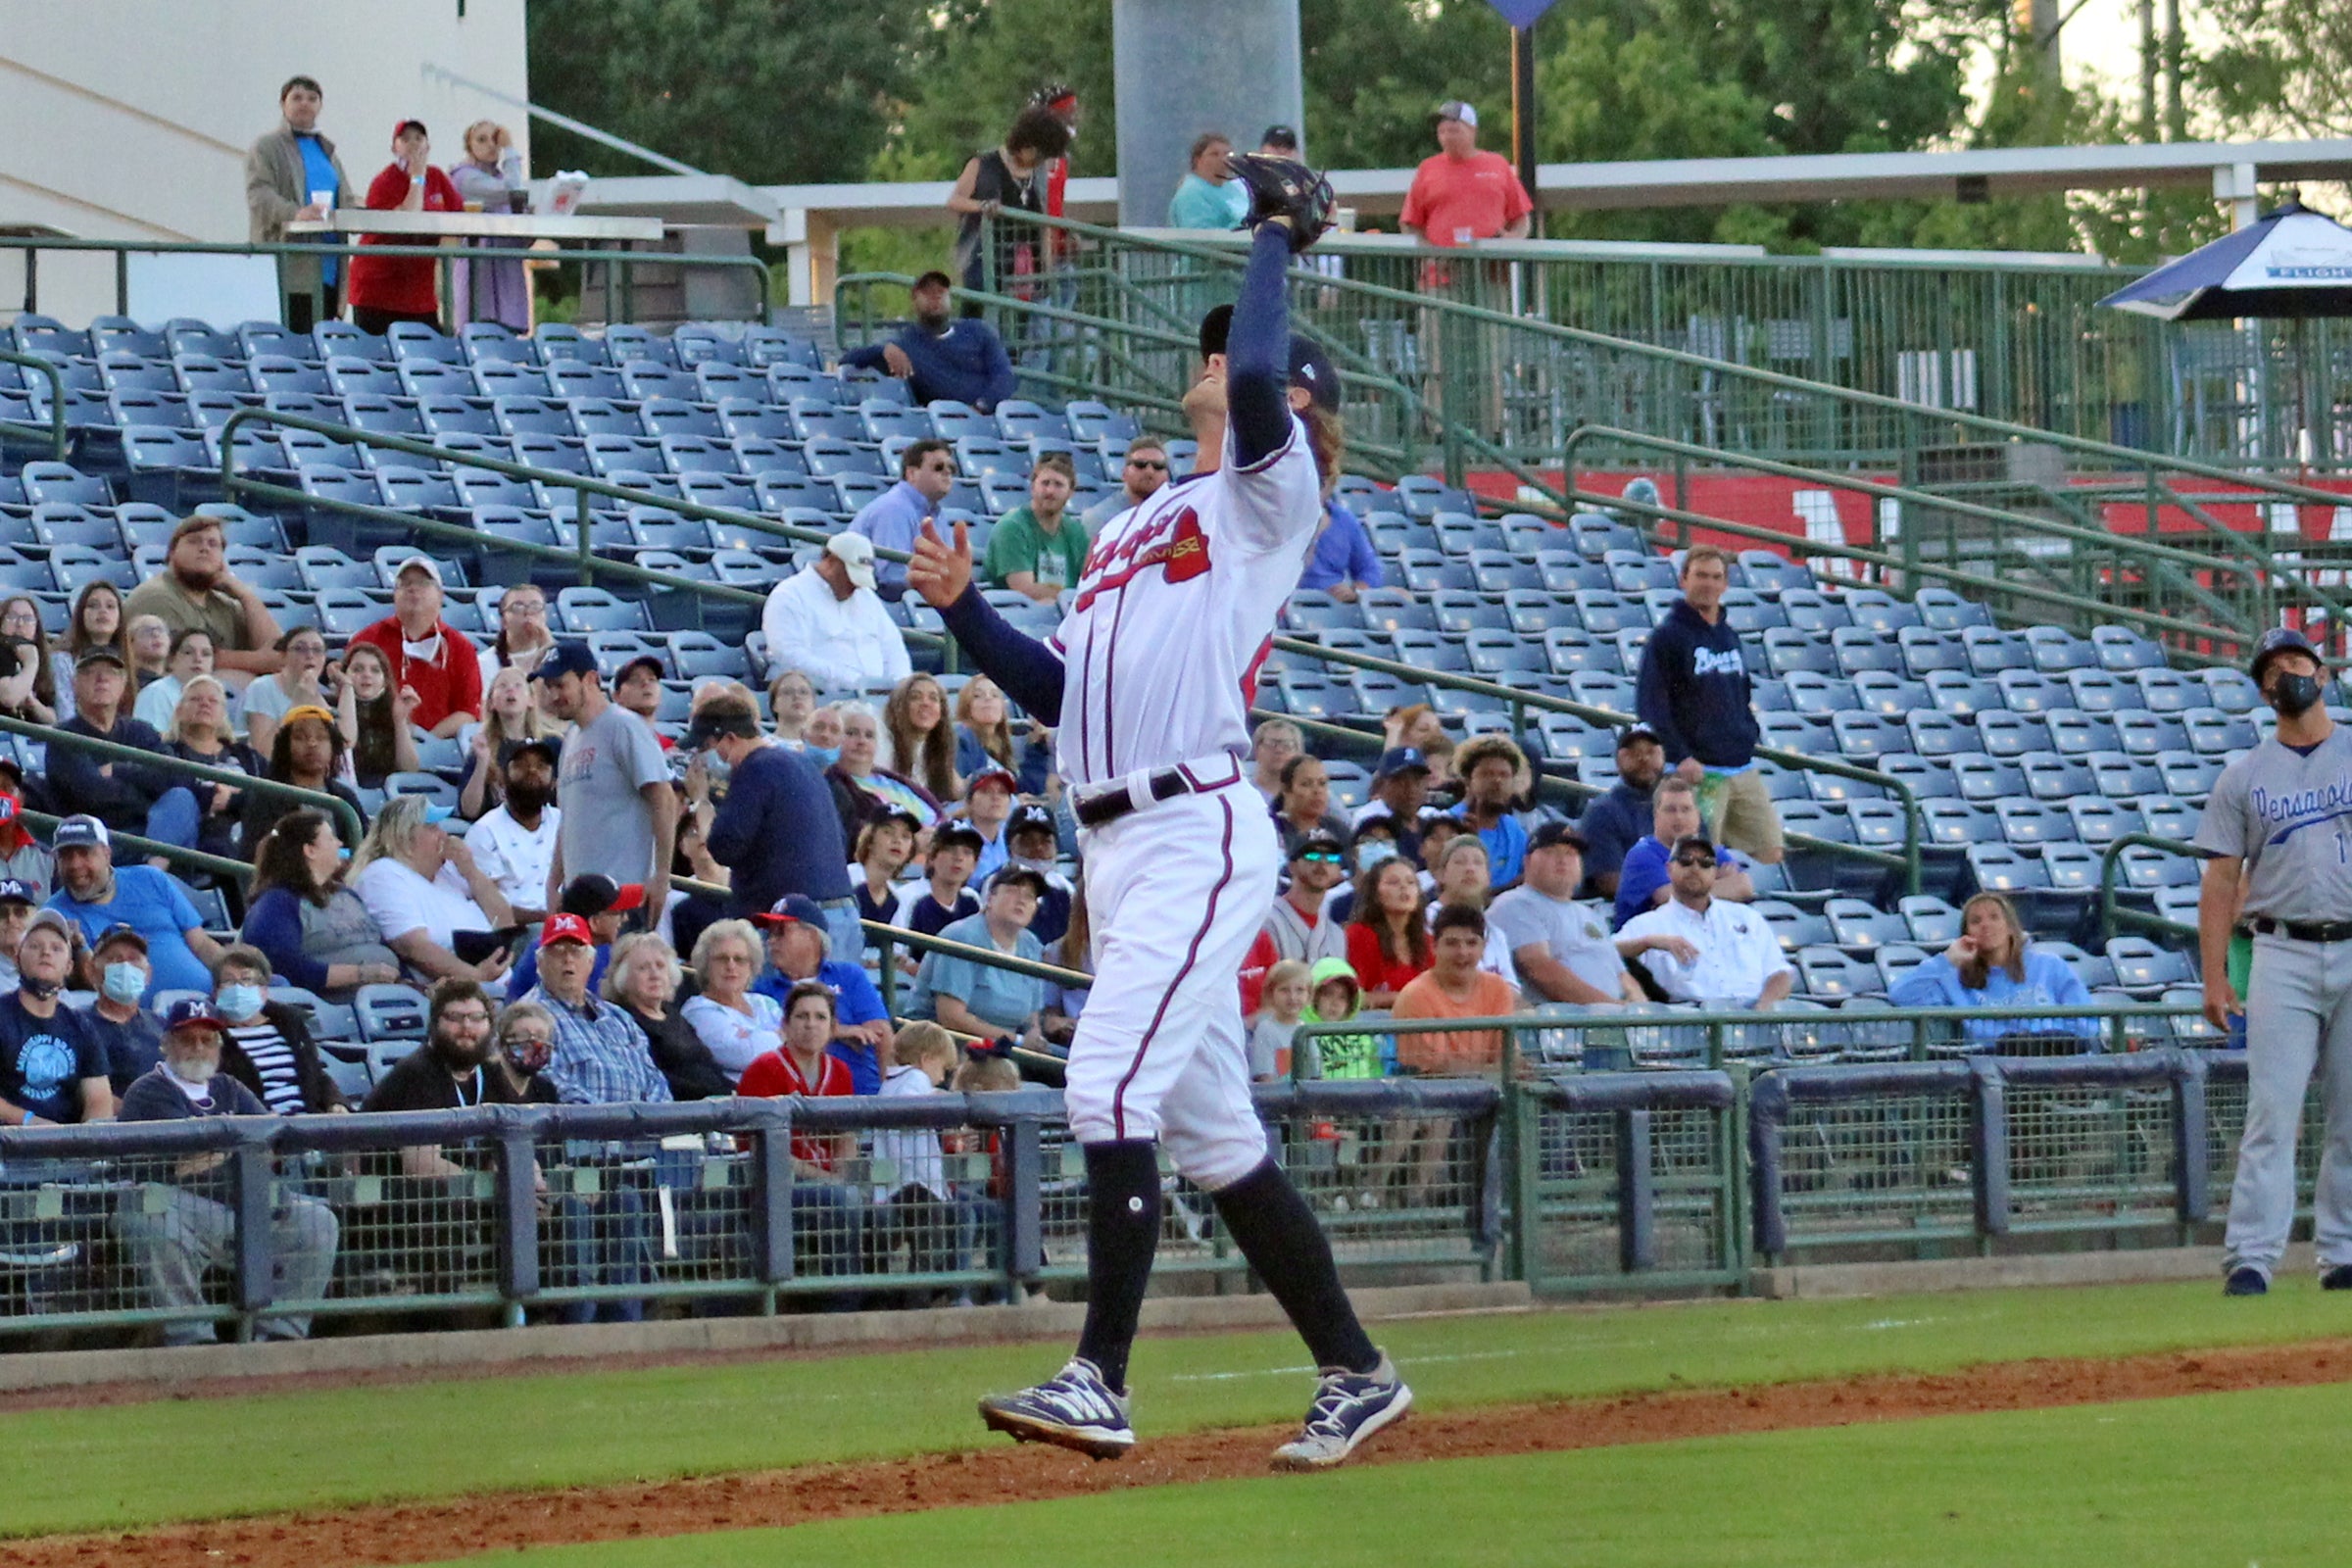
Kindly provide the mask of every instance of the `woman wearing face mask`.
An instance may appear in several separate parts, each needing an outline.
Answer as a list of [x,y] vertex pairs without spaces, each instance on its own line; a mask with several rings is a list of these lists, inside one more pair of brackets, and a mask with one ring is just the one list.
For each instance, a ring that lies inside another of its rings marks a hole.
[[302,1009],[269,1000],[270,961],[259,949],[240,943],[227,947],[214,965],[214,1006],[226,1027],[220,1070],[241,1083],[276,1114],[322,1113],[349,1109],[326,1070]]
[[56,678],[47,657],[38,605],[27,596],[14,595],[0,601],[0,650],[19,650],[17,665],[0,682],[0,711],[35,723],[50,724],[58,721]]
[[343,885],[344,849],[324,814],[306,808],[286,814],[258,844],[250,906],[241,934],[244,942],[264,955],[269,970],[332,1002],[348,1003],[362,985],[396,983],[402,977],[399,961],[362,901]]
[[329,708],[322,682],[327,662],[326,642],[318,627],[298,625],[284,632],[274,646],[286,659],[279,672],[259,677],[250,683],[239,702],[249,744],[259,753],[269,756],[278,726],[287,712],[298,707]]
[[113,583],[101,578],[85,583],[74,600],[68,628],[50,656],[52,683],[57,692],[58,722],[74,717],[73,675],[78,656],[92,646],[112,646],[122,655],[126,669],[132,665],[123,619],[122,592]]
[[[364,821],[365,812],[358,794],[349,781],[350,765],[334,716],[322,708],[305,706],[289,710],[278,723],[262,777],[331,795],[348,803]],[[298,807],[284,796],[247,789],[242,812],[241,840],[249,856],[279,820]],[[357,848],[355,839],[344,847]]]

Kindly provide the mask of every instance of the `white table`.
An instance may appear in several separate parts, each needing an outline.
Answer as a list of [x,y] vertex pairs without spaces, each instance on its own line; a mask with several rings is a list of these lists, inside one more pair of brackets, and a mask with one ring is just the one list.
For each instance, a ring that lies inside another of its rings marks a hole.
[[338,208],[322,220],[295,220],[285,226],[289,237],[334,234],[366,234],[422,242],[448,238],[488,238],[588,242],[614,245],[662,240],[665,225],[657,218],[562,216],[532,214],[456,213]]

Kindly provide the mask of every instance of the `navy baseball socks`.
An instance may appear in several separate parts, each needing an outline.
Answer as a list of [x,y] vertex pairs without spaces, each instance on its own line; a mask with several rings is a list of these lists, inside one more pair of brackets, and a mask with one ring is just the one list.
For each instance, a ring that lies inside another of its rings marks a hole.
[[[1043,1441],[1107,1459],[1133,1446],[1125,1387],[1127,1364],[1155,1250],[1160,1221],[1160,1183],[1154,1143],[1134,1140],[1088,1145],[1090,1281],[1088,1311],[1075,1357],[1054,1378],[1030,1389],[981,1400],[984,1423],[1020,1441]],[[1298,1437],[1275,1451],[1276,1467],[1304,1470],[1336,1466],[1375,1433],[1401,1417],[1411,1405],[1411,1392],[1365,1334],[1340,1281],[1329,1244],[1311,1210],[1271,1158],[1212,1198],[1236,1245],[1286,1311],[1321,1368],[1316,1396]]]

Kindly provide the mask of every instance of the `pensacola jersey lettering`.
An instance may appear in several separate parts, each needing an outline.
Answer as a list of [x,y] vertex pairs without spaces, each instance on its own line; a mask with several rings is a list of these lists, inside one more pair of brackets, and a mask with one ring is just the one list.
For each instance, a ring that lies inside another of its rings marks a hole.
[[2277,828],[2268,841],[2276,846],[2302,829],[2352,813],[2352,779],[2340,778],[2323,785],[2278,793],[2259,786],[2249,789],[2248,807],[2267,823]]
[[1222,467],[1171,482],[1134,508],[1106,521],[1093,543],[1065,618],[1052,640],[1065,666],[1064,703],[1057,734],[1057,771],[1078,788],[1221,752],[1247,752],[1250,685],[1270,642],[1281,608],[1295,588],[1321,518],[1319,480],[1303,428],[1294,415],[1286,444],[1250,469],[1237,466],[1229,439]]

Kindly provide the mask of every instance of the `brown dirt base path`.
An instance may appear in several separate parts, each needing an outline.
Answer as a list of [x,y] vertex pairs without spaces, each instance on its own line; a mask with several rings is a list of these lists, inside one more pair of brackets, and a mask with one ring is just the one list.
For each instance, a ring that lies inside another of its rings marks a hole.
[[[1266,1475],[1268,1454],[1290,1428],[1209,1430],[1146,1440],[1128,1459],[1102,1464],[1042,1446],[1002,1445],[969,1451],[646,1484],[505,1494],[176,1526],[142,1533],[42,1538],[0,1544],[1,1568],[315,1568],[320,1564],[405,1565],[506,1549],[802,1524],[818,1520],[1054,1498],[1120,1490]],[[2352,1339],[2297,1345],[2205,1349],[2100,1360],[2050,1359],[1989,1364],[1945,1374],[1883,1374],[1844,1380],[1421,1412],[1377,1439],[1354,1462],[1376,1464],[1552,1451],[1683,1439],[2352,1381]]]

